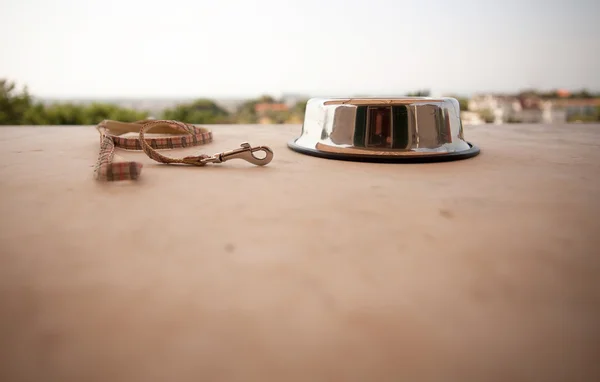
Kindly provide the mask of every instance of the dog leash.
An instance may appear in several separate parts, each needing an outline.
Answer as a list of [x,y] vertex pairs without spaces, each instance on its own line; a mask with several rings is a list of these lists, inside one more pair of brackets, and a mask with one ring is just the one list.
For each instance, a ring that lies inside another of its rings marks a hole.
[[[263,166],[271,162],[274,153],[268,146],[259,146],[253,147],[244,141],[239,148],[210,155],[201,154],[196,156],[188,156],[181,158],[174,158],[160,154],[157,150],[191,147],[211,143],[213,138],[212,132],[207,128],[172,120],[143,120],[129,123],[111,120],[104,120],[95,127],[100,132],[100,152],[94,170],[95,179],[105,181],[137,180],[140,176],[143,164],[135,161],[114,162],[115,148],[121,148],[127,150],[144,151],[148,157],[158,162],[168,164],[182,164],[198,166],[204,166],[210,163],[218,164],[233,159],[242,159],[259,166]],[[171,134],[171,136],[152,138],[146,138],[145,134],[151,129],[160,134]],[[133,132],[138,132],[138,137],[125,137],[121,135]],[[265,153],[265,158],[258,158],[253,154],[261,151]]]

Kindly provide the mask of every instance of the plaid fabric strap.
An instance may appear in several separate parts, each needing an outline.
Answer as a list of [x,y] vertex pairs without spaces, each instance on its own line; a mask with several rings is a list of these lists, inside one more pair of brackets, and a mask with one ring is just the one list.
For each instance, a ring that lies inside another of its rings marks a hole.
[[[139,178],[143,165],[138,162],[114,162],[114,152],[116,147],[128,150],[142,150],[151,158],[162,163],[169,163],[198,164],[198,159],[208,156],[202,155],[196,157],[176,158],[166,157],[155,150],[190,147],[208,143],[212,141],[212,132],[205,128],[201,128],[178,121],[158,120],[146,120],[129,123],[105,120],[96,126],[100,134],[100,153],[95,166],[94,175],[97,180],[108,181],[134,180]],[[153,138],[146,138],[144,133],[151,129],[160,134],[175,134],[172,136]],[[138,133],[139,137],[124,137],[120,135],[133,132]]]

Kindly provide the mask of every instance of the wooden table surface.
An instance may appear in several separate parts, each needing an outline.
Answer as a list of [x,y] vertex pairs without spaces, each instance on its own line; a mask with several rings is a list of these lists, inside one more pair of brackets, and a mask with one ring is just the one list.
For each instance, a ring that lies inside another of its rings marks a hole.
[[241,141],[270,145],[276,154],[272,163],[262,169],[238,160],[203,168],[168,166],[153,162],[142,153],[118,153],[146,163],[138,182],[98,183],[91,177],[100,142],[94,127],[0,127],[0,381],[431,381],[600,381],[600,125],[486,125],[466,128],[466,138],[481,147],[481,155],[464,161],[434,164],[370,164],[319,159],[290,151],[285,143],[300,133],[300,125],[282,126],[212,126],[216,140],[208,146],[176,151],[176,155],[198,152],[210,153],[237,147]]

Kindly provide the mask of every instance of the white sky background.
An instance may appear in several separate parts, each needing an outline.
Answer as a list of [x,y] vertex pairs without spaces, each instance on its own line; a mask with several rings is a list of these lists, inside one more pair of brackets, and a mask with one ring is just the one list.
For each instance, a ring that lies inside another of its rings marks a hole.
[[533,87],[542,89],[559,88],[600,90],[600,0],[503,0],[411,0],[320,0],[287,1],[281,0],[168,0],[0,0],[0,77],[28,86],[33,95],[47,97],[240,97],[289,92],[313,95],[344,96],[360,94],[399,95],[416,89],[430,89],[435,93],[453,92],[463,94],[486,91],[512,91]]

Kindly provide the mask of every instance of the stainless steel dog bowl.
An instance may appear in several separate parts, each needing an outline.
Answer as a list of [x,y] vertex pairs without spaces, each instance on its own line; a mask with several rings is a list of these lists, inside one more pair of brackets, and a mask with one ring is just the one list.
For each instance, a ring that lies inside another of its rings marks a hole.
[[475,156],[480,152],[479,148],[464,139],[463,129],[458,101],[452,98],[407,97],[403,98],[315,98],[308,100],[301,136],[288,143],[289,148],[298,152],[323,158],[358,161],[381,162],[433,162],[463,159]]

